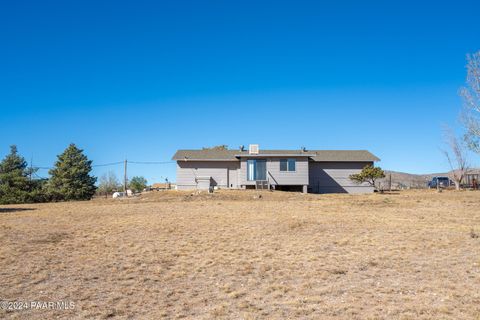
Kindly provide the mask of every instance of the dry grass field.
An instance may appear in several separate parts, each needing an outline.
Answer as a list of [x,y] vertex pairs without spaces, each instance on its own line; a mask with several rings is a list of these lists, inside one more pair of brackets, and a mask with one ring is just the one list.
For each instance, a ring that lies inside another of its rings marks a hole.
[[480,192],[466,191],[460,192],[408,191],[397,194],[345,195],[307,195],[292,193],[270,192],[234,191],[200,195],[173,191],[152,193],[130,200],[99,199],[87,202],[8,206],[0,206],[0,300],[29,301],[74,301],[74,310],[46,310],[0,311],[0,318],[24,319],[83,318],[184,319],[295,319],[480,319]]

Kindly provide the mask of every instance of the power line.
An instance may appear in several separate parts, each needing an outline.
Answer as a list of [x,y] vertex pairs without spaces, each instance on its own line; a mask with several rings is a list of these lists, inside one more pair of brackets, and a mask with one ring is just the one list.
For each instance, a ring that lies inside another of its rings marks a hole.
[[171,161],[155,162],[148,162],[132,161],[128,161],[129,163],[138,164],[154,165],[155,164],[166,164],[175,163],[175,161]]
[[[122,161],[100,164],[90,166],[93,168],[96,167],[100,167],[113,166],[123,164],[124,166],[124,192],[127,192],[127,163],[133,164],[146,165],[157,165],[172,164],[176,162],[174,161],[129,161],[126,160]],[[39,170],[48,170],[53,169],[53,167],[39,166],[35,166],[34,167],[33,162],[32,160],[30,165],[32,169]],[[32,171],[32,172],[38,180],[39,179],[47,179],[47,178],[39,176],[37,173]]]
[[[92,167],[100,167],[116,165],[121,164],[124,162],[122,161],[118,162],[106,163],[104,164],[92,165]],[[47,170],[52,169],[55,167],[50,167],[38,166],[32,165],[33,168],[38,169]]]
[[34,172],[32,173],[39,179],[47,179],[47,178],[39,176],[39,175]]
[[121,164],[124,162],[122,161],[118,161],[120,162],[115,162],[103,164],[96,165],[92,165],[92,167],[100,167],[109,166]]
[[[128,163],[132,164],[153,165],[170,164],[175,163],[175,161],[128,161]],[[117,162],[113,162],[109,163],[92,165],[92,169],[94,167],[103,167],[124,164],[124,161],[119,161]],[[49,170],[54,168],[55,167],[40,166],[36,166],[32,164],[31,167],[35,169],[42,170]]]

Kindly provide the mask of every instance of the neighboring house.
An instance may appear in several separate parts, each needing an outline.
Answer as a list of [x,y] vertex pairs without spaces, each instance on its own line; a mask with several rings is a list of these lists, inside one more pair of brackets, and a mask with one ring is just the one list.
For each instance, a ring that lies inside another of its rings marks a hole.
[[171,182],[168,182],[164,183],[153,183],[150,188],[152,190],[158,190],[156,191],[162,190],[166,190],[175,189],[175,184],[172,184]]
[[365,184],[357,184],[349,179],[350,174],[358,173],[366,166],[380,160],[376,156],[365,150],[260,150],[257,145],[250,145],[249,150],[244,150],[242,146],[239,150],[208,149],[196,150],[178,150],[173,157],[177,164],[177,190],[206,189],[212,187],[236,189],[255,188],[266,186],[279,190],[295,190],[314,193],[364,193],[373,192],[373,188]]

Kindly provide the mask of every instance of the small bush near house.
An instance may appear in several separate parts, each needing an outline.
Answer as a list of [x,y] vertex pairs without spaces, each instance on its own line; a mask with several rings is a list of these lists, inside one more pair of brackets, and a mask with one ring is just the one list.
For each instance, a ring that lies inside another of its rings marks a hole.
[[367,165],[369,166],[364,167],[360,173],[351,175],[350,176],[349,178],[353,181],[360,184],[361,183],[367,183],[371,186],[375,188],[376,188],[376,182],[380,179],[384,178],[385,174],[383,170],[379,167],[375,167],[371,165]]

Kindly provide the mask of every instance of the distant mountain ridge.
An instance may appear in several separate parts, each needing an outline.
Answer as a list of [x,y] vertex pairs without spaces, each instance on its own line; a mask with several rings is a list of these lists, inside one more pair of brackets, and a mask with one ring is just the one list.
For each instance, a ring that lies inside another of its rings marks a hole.
[[[384,170],[386,177],[379,181],[383,189],[389,188],[390,175],[392,182],[392,189],[418,188],[426,188],[428,183],[433,177],[438,176],[443,176],[452,177],[454,171],[452,171],[441,173],[419,174],[414,174],[408,173],[389,170]],[[470,172],[480,173],[480,168],[471,168]]]

